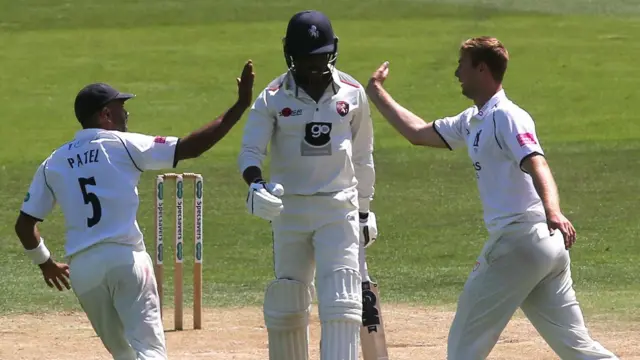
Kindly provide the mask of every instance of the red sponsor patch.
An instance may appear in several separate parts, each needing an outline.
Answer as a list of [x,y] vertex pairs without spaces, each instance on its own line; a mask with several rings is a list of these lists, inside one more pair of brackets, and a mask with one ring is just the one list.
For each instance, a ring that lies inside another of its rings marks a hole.
[[518,142],[521,147],[527,145],[533,144],[537,144],[535,137],[532,133],[526,133],[518,134],[516,137]]
[[291,116],[293,112],[291,108],[285,107],[287,108],[282,109],[280,113],[282,117],[287,117]]
[[302,115],[302,109],[293,109],[286,107],[287,108],[283,108],[278,114],[279,116],[284,117],[294,116],[298,116]]
[[166,137],[160,136],[156,136],[154,140],[155,143],[158,143],[162,144],[166,143]]

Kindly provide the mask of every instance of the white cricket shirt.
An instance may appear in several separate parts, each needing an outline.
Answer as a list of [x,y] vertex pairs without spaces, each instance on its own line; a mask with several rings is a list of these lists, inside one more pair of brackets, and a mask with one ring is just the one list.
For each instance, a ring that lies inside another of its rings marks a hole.
[[546,221],[543,204],[534,186],[531,176],[521,169],[521,163],[532,154],[544,154],[536,134],[534,121],[528,113],[506,97],[504,90],[499,90],[479,111],[475,105],[455,116],[436,120],[433,127],[452,150],[466,145],[475,171],[480,195],[483,204],[484,220],[489,233],[493,235],[498,234],[505,226],[518,221]]
[[100,242],[109,242],[133,245],[141,250],[145,249],[143,238],[136,219],[139,202],[137,185],[142,171],[175,167],[174,159],[178,137],[164,137],[97,129],[84,129],[77,132],[74,139],[55,150],[38,168],[23,203],[21,211],[37,219],[44,220],[58,202],[64,215],[66,235],[65,252],[67,257]]
[[373,196],[375,176],[373,156],[373,128],[368,100],[362,86],[348,75],[333,68],[333,79],[318,104],[295,84],[292,75],[288,72],[273,80],[257,98],[252,107],[245,126],[241,149],[238,161],[241,172],[252,165],[261,168],[267,153],[267,145],[271,144],[270,181],[283,184],[285,195],[311,195],[323,193],[334,193],[356,188],[361,211],[369,211],[369,203]]

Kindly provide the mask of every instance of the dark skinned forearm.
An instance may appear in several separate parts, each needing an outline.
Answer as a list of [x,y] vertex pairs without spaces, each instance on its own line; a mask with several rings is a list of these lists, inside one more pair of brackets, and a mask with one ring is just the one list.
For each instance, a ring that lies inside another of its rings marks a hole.
[[196,158],[208,150],[224,137],[241,118],[248,106],[237,101],[234,105],[216,119],[199,129],[180,139],[176,149],[176,162],[185,159]]

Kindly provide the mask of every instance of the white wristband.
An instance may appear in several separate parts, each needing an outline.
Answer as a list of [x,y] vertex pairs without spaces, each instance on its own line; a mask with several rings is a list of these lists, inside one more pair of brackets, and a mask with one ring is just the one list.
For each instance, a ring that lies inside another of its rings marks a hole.
[[31,260],[34,264],[39,265],[44,263],[49,260],[50,256],[50,252],[45,245],[43,240],[41,237],[39,245],[36,248],[28,250],[29,249],[25,249],[26,254]]

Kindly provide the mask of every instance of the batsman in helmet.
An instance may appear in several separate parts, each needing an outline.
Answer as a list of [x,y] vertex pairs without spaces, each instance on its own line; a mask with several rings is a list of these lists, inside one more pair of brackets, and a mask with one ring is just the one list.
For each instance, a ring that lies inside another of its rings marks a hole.
[[[301,11],[290,19],[283,42],[287,71],[269,84],[259,95],[252,106],[245,126],[239,160],[240,171],[249,187],[246,204],[249,213],[270,222],[273,230],[273,250],[275,279],[267,286],[264,302],[264,319],[268,332],[270,360],[308,360],[308,324],[315,283],[321,327],[321,360],[357,360],[363,315],[362,295],[361,248],[372,243],[377,235],[376,219],[369,206],[374,194],[373,130],[368,101],[363,88],[354,78],[336,69],[338,39],[328,18],[318,11]],[[269,143],[271,155],[269,181],[262,171]]]

